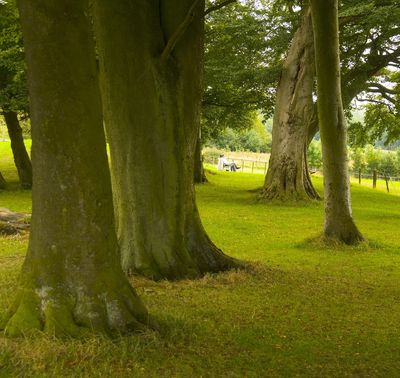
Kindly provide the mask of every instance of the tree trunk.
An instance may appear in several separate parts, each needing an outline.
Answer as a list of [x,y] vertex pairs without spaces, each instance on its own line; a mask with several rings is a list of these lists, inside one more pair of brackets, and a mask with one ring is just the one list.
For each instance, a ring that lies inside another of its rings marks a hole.
[[7,126],[8,132],[11,142],[11,146],[13,154],[16,167],[21,185],[25,189],[30,189],[32,186],[32,166],[31,161],[25,146],[23,137],[22,133],[22,129],[19,123],[18,117],[16,112],[10,111],[3,113],[5,121]]
[[4,189],[6,186],[6,182],[1,172],[0,173],[0,189]]
[[377,185],[377,171],[375,170],[373,170],[373,188],[375,189]]
[[194,182],[195,184],[199,184],[208,182],[205,172],[203,164],[203,158],[201,148],[201,140],[199,136],[196,143],[196,147],[194,157]]
[[352,216],[350,194],[350,188],[347,159],[346,127],[341,96],[340,77],[339,44],[338,15],[338,0],[311,0],[312,17],[314,30],[316,65],[317,81],[318,111],[323,157],[324,187],[325,221],[324,233],[326,237],[350,244],[357,243],[363,239],[354,222]]
[[28,66],[32,121],[33,191],[33,214],[28,253],[23,267],[21,291],[10,310],[5,330],[8,335],[23,335],[36,329],[58,336],[78,336],[86,331],[121,333],[142,328],[147,320],[146,310],[127,280],[120,266],[116,235],[114,230],[112,197],[102,120],[100,95],[98,85],[93,41],[87,16],[89,10],[86,0],[20,0],[19,5]]
[[359,169],[358,174],[359,184],[361,184],[362,175],[361,174],[361,169]]
[[[179,279],[228,269],[238,266],[237,262],[225,255],[210,241],[202,225],[195,201],[194,178],[194,155],[199,133],[201,104],[204,20],[204,1],[182,0],[171,0],[136,2],[125,0],[106,1],[96,0],[95,5],[96,38],[101,58],[101,70],[106,129],[110,144],[112,177],[116,211],[118,236],[121,249],[123,269],[128,272],[132,271],[154,279]],[[189,21],[186,31],[170,46],[185,19]],[[188,12],[193,3],[196,8]]]
[[312,124],[317,123],[313,100],[313,92],[315,72],[313,37],[310,9],[306,9],[301,25],[295,34],[284,65],[277,91],[277,96],[274,116],[272,138],[272,149],[267,173],[261,198],[271,200],[277,199],[282,200],[317,199],[319,196],[312,184],[307,165],[308,131]]
[[385,175],[386,188],[388,193],[389,193],[389,176],[387,175]]

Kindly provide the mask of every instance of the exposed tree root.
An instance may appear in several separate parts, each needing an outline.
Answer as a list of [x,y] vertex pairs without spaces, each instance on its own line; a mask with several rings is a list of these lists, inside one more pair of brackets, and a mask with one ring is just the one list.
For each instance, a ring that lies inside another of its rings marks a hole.
[[24,231],[27,231],[29,228],[30,215],[25,213],[21,213],[13,212],[5,208],[0,208],[0,234],[7,235],[14,235]]
[[12,337],[27,336],[39,332],[56,337],[82,337],[90,332],[107,334],[111,336],[146,330],[149,326],[155,329],[156,325],[149,317],[146,310],[132,288],[127,284],[126,286],[115,290],[108,288],[97,293],[86,294],[80,293],[69,293],[64,290],[42,287],[34,290],[25,288],[21,290],[14,303],[9,310],[5,318],[0,324],[0,328],[4,330],[5,334]]

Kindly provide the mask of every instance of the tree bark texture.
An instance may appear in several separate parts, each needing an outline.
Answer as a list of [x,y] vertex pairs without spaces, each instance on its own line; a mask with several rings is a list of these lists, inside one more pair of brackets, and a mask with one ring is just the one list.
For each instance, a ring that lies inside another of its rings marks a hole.
[[357,243],[363,239],[354,222],[352,216],[347,156],[346,126],[341,95],[339,49],[338,10],[338,0],[311,0],[311,4],[314,33],[317,81],[318,111],[323,158],[325,219],[324,232],[325,236],[349,244]]
[[313,36],[310,8],[304,13],[301,25],[295,34],[282,70],[280,81],[278,87],[273,124],[272,139],[272,149],[267,173],[261,198],[271,200],[291,200],[318,199],[319,195],[313,187],[307,165],[308,130],[315,127],[318,122],[313,101],[313,94],[315,71]]
[[17,113],[12,111],[8,111],[3,113],[4,118],[7,126],[8,132],[11,142],[11,146],[14,158],[15,166],[16,166],[19,178],[22,188],[26,189],[30,189],[32,186],[32,166],[30,158],[25,146],[23,137],[22,133],[22,129],[19,123]]
[[3,325],[8,335],[24,335],[34,330],[40,330],[55,336],[78,336],[89,331],[111,333],[121,333],[144,328],[148,318],[146,310],[127,280],[120,266],[116,234],[114,229],[111,184],[108,168],[93,40],[87,15],[89,11],[87,1],[77,0],[20,0],[19,5],[28,66],[32,124],[33,190],[33,212],[28,253],[23,267],[21,290]]
[[[95,0],[95,20],[96,38],[100,54],[103,102],[107,135],[110,143],[112,180],[116,210],[116,219],[123,269],[155,279],[177,279],[198,276],[207,272],[215,272],[236,267],[237,262],[225,255],[211,242],[202,225],[196,205],[193,180],[194,174],[194,154],[199,132],[202,89],[202,73],[204,21],[202,15],[204,11],[204,1],[182,0],[141,1],[123,0]],[[177,30],[181,30],[185,20],[189,20],[186,31],[177,39]],[[167,53],[173,39],[175,47]],[[189,12],[194,3],[196,7]]]
[[201,148],[201,140],[202,139],[198,138],[196,143],[196,147],[194,157],[194,182],[195,184],[199,184],[208,182],[205,172],[203,164],[203,160]]

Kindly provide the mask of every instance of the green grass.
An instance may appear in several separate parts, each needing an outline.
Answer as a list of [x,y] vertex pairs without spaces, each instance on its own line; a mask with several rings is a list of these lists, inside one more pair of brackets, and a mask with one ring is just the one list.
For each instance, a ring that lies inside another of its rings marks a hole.
[[[325,250],[320,244],[306,241],[318,235],[322,228],[323,210],[321,202],[303,205],[256,204],[254,190],[262,185],[263,175],[214,171],[209,177],[211,183],[197,187],[199,207],[206,229],[217,245],[230,255],[256,263],[253,271],[224,273],[193,281],[156,283],[138,278],[131,280],[150,310],[163,326],[159,334],[152,332],[114,340],[96,337],[85,340],[55,340],[45,337],[37,339],[8,339],[0,336],[0,376],[142,377],[258,377],[262,376],[307,377],[398,377],[400,369],[400,197],[357,185],[352,185],[354,217],[370,243],[359,247],[333,247]],[[11,301],[17,287],[17,278],[27,243],[26,238],[1,238],[0,243],[0,316]],[[23,211],[30,211],[29,195],[10,186],[10,191],[0,192],[0,205]],[[0,160],[0,170],[12,173],[11,160]],[[321,191],[322,179],[315,178],[316,187]]]

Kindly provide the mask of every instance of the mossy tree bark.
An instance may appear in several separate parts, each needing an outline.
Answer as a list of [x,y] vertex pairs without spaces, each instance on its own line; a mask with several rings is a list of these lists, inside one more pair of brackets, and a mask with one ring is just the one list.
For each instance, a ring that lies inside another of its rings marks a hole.
[[273,123],[271,155],[262,193],[259,198],[270,200],[297,200],[318,199],[319,195],[313,187],[307,165],[308,130],[315,127],[318,122],[313,101],[313,93],[315,73],[314,48],[313,35],[310,9],[308,7],[304,12],[301,25],[295,34],[282,70],[280,81],[277,90],[277,96]]
[[22,271],[22,287],[16,301],[10,310],[4,326],[7,335],[22,335],[37,329],[56,336],[78,336],[85,331],[121,333],[144,328],[147,321],[146,310],[127,280],[120,266],[116,234],[114,229],[112,197],[102,120],[100,92],[98,85],[93,41],[87,16],[89,10],[86,0],[19,0],[19,6],[28,65],[32,123],[33,189],[33,213],[28,253]]
[[323,157],[324,189],[325,218],[324,233],[326,237],[350,244],[357,243],[363,239],[354,222],[352,216],[347,158],[346,126],[341,95],[340,76],[338,15],[338,0],[311,0],[311,4],[314,33],[317,81],[318,111]]
[[30,158],[25,146],[21,126],[20,126],[17,113],[13,111],[9,111],[3,113],[4,118],[7,126],[8,132],[11,142],[11,146],[14,158],[15,165],[17,169],[18,174],[21,185],[24,189],[30,189],[32,186],[32,166]]
[[196,277],[207,272],[215,272],[236,267],[237,262],[225,255],[211,242],[202,225],[196,205],[193,180],[195,147],[199,132],[202,89],[202,75],[204,20],[204,0],[175,0],[145,1],[117,0],[113,1],[95,0],[95,13],[96,36],[101,58],[101,70],[103,97],[107,135],[110,143],[112,179],[116,210],[117,227],[122,256],[122,265],[124,270],[138,273],[154,279],[178,279],[188,277]]

